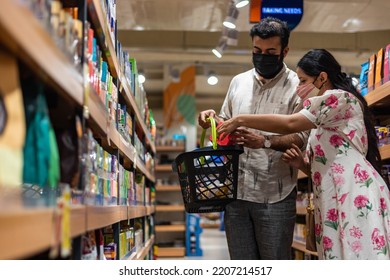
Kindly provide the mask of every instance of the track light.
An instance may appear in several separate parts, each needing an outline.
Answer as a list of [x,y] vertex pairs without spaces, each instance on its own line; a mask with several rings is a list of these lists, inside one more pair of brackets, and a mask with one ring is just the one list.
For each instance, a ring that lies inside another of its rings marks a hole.
[[238,44],[238,36],[239,32],[235,29],[229,29],[227,33],[227,40],[226,42],[228,46],[237,46]]
[[234,1],[235,3],[235,7],[237,8],[241,8],[249,4],[249,0],[236,0]]
[[227,39],[223,37],[221,37],[219,41],[218,46],[212,50],[212,51],[216,57],[221,58],[224,51],[227,47]]
[[210,71],[208,77],[207,81],[209,85],[213,85],[212,86],[217,84],[218,83],[218,79],[215,73],[216,72]]
[[236,24],[235,24],[239,14],[239,12],[235,5],[233,4],[232,3],[229,7],[228,14],[223,23],[224,26],[228,28],[232,29],[236,28]]
[[143,84],[146,80],[146,78],[142,71],[139,71],[138,74],[138,80],[139,84]]

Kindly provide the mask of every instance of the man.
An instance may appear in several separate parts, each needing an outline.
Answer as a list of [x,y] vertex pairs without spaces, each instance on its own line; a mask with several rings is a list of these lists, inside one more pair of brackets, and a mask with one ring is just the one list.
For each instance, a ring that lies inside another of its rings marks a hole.
[[[291,249],[294,227],[296,220],[296,194],[297,170],[292,168],[281,160],[282,152],[291,147],[291,142],[303,148],[306,143],[307,137],[306,133],[281,136],[273,135],[254,130],[239,128],[238,133],[238,142],[244,145],[245,151],[240,157],[238,199],[227,206],[224,217],[227,240],[231,259],[291,259]],[[211,126],[206,120],[208,116],[213,116],[219,122],[239,114],[250,114],[271,113],[292,114],[300,105],[300,99],[295,93],[299,81],[295,72],[287,68],[283,61],[289,50],[288,44],[290,32],[286,23],[278,19],[272,18],[266,18],[251,28],[253,60],[254,68],[246,72],[239,74],[233,78],[221,110],[218,117],[213,109],[199,113],[198,124],[204,128]]]

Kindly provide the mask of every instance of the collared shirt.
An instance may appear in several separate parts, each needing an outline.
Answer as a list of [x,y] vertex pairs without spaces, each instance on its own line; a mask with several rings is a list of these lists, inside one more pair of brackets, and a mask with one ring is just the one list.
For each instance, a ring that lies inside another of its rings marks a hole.
[[[260,80],[254,68],[245,72],[237,75],[232,79],[225,99],[219,115],[225,120],[240,114],[291,114],[298,111],[302,105],[299,97],[295,94],[299,81],[296,73],[285,66],[275,78],[268,80],[263,84]],[[239,199],[261,203],[274,203],[283,200],[292,190],[296,186],[297,180],[297,170],[292,168],[281,160],[282,153],[271,149],[255,149],[245,148],[243,153],[240,157],[238,196]],[[254,133],[266,135],[274,135],[271,133],[251,129]],[[298,134],[306,144],[307,139],[307,132]]]

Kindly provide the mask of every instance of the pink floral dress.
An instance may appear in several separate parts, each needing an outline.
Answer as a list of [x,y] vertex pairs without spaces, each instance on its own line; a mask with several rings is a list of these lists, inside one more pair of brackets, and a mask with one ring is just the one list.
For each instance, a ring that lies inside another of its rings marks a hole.
[[367,151],[367,136],[364,123],[362,110],[357,99],[350,93],[340,90],[328,90],[321,96],[306,99],[301,113],[318,127],[311,131],[307,151],[311,165],[312,178],[314,195],[316,225],[315,227],[318,255],[319,259],[389,259],[390,239],[390,222],[389,217],[390,193],[383,179],[365,158]]

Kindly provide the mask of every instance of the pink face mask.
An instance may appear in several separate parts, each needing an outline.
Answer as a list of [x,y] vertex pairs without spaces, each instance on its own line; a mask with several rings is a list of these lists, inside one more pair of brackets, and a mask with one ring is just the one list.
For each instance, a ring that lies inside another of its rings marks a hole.
[[315,96],[317,96],[319,92],[319,89],[315,87],[316,86],[312,83],[307,83],[309,84],[302,85],[297,87],[296,92],[297,95],[303,100]]

